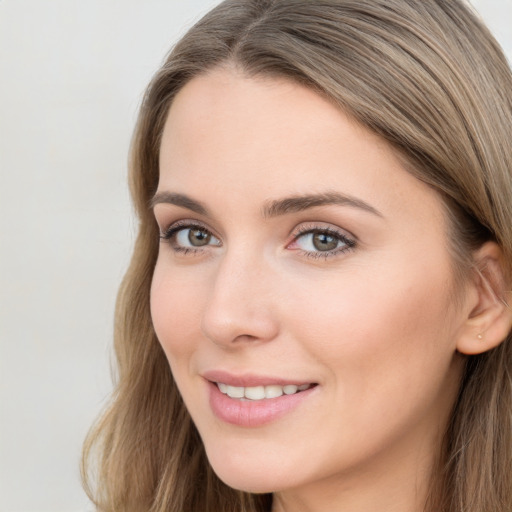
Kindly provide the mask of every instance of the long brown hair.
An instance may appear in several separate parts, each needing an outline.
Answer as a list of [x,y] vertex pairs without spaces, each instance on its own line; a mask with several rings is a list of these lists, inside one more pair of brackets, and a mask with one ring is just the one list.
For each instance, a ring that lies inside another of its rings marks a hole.
[[[188,32],[174,48],[146,91],[133,140],[130,169],[131,192],[140,223],[134,254],[118,296],[115,337],[118,374],[112,401],[86,440],[82,470],[86,489],[100,511],[133,512],[251,512],[271,510],[271,496],[236,492],[220,482],[211,469],[196,430],[179,395],[164,354],[155,335],[150,317],[149,291],[158,249],[158,231],[148,204],[158,185],[158,156],[163,125],[175,94],[192,78],[223,64],[235,65],[248,76],[264,75],[289,78],[326,96],[356,120],[388,141],[403,159],[406,169],[441,193],[452,223],[454,260],[461,275],[468,271],[471,252],[488,238],[496,240],[504,252],[509,277],[512,269],[512,76],[504,55],[489,31],[462,0],[227,0],[211,11]],[[511,344],[509,339],[493,350],[467,359],[466,371],[445,437],[426,510],[430,512],[510,512],[512,508],[512,427]]]

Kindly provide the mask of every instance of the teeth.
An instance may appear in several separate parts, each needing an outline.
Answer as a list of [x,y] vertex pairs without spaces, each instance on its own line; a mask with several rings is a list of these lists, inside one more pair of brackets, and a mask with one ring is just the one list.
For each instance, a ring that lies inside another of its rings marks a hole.
[[296,393],[298,389],[298,386],[292,385],[288,385],[283,387],[283,390],[286,395],[288,395]]
[[265,398],[275,398],[279,397],[283,395],[283,388],[282,386],[274,385],[267,385],[269,386],[265,386]]
[[265,398],[265,387],[263,386],[258,386],[254,387],[246,387],[245,390],[244,394],[245,398],[247,398],[253,400],[260,400],[264,398]]
[[243,387],[239,387],[231,386],[227,385],[227,387],[226,394],[232,398],[243,398],[244,396],[244,389]]
[[291,395],[301,391],[303,391],[311,387],[311,384],[304,384],[299,386],[295,385],[287,385],[283,386],[277,385],[272,385],[248,387],[239,387],[227,385],[219,382],[217,385],[220,391],[232,398],[255,400],[259,400],[273,398],[277,398],[283,395]]

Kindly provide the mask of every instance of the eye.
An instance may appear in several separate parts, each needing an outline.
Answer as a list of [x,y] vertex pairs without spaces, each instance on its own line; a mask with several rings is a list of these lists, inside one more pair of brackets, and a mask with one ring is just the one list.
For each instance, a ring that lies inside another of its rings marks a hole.
[[173,249],[178,252],[184,252],[200,250],[207,246],[220,246],[221,242],[209,230],[202,226],[178,223],[180,224],[173,224],[166,232],[161,235],[161,239],[168,241]]
[[355,241],[343,233],[333,229],[309,228],[301,228],[293,241],[288,247],[290,249],[296,249],[301,251],[308,256],[316,257],[323,256],[331,256],[349,250],[355,246]]
[[298,238],[297,243],[298,246],[307,251],[331,251],[339,247],[341,241],[335,236],[329,233],[325,232],[311,232]]
[[207,231],[201,228],[185,228],[178,231],[175,236],[175,240],[177,244],[183,247],[187,246],[194,247],[201,247],[209,244],[212,239],[212,235]]

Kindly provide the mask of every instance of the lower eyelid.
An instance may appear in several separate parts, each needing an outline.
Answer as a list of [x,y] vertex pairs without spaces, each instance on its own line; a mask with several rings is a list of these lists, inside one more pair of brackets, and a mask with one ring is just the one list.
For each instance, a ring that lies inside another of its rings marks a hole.
[[319,258],[327,259],[338,256],[353,250],[355,246],[351,245],[347,245],[330,251],[309,251],[299,250],[303,256],[308,258],[315,259],[321,259]]

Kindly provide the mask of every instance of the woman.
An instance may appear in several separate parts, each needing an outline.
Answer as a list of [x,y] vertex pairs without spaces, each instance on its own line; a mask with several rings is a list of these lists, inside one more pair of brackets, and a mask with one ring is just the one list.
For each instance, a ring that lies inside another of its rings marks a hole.
[[130,184],[140,223],[134,255],[119,296],[116,341],[119,374],[114,400],[86,444],[85,461],[95,445],[99,451],[98,489],[89,491],[101,511],[394,511],[507,512],[512,509],[510,340],[511,312],[507,302],[510,288],[512,241],[512,77],[504,55],[488,31],[463,2],[451,0],[227,0],[209,13],[178,43],[148,88],[133,141]]

